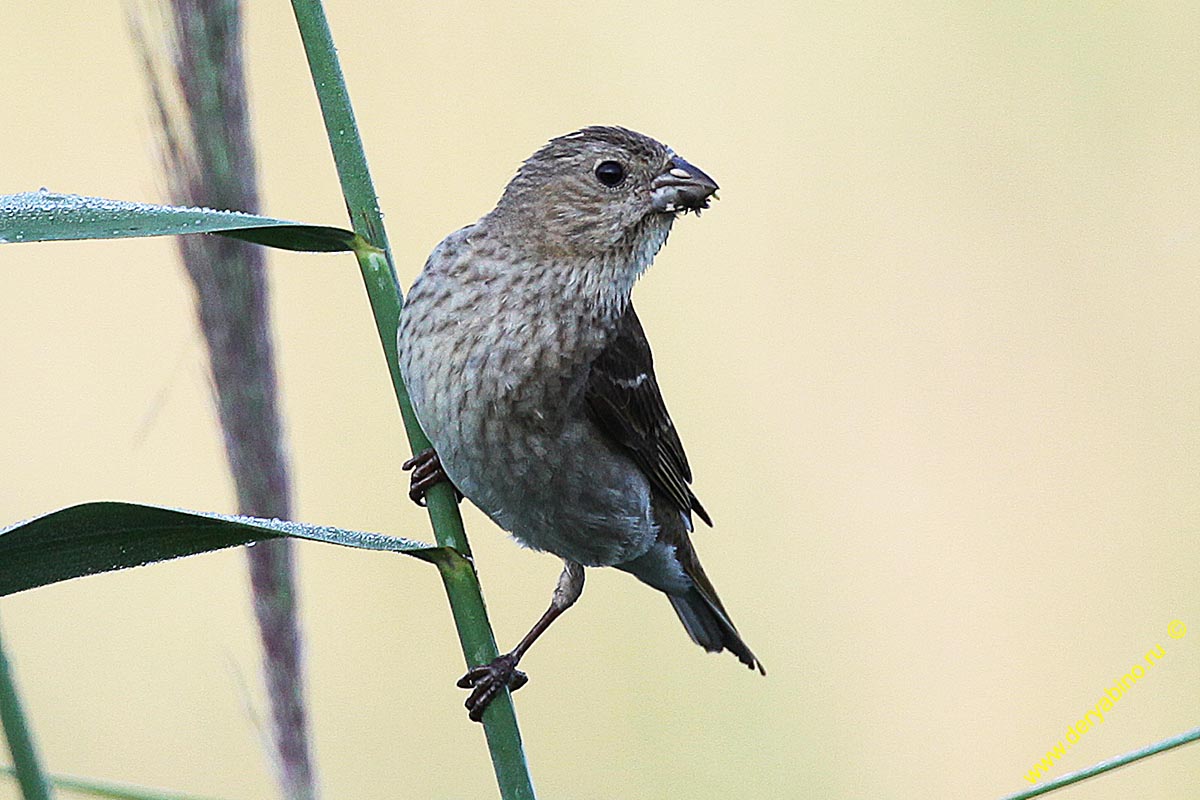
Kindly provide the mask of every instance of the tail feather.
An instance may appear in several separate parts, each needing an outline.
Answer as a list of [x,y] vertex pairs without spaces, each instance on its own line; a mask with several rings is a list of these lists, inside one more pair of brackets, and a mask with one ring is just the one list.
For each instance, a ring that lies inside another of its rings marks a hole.
[[650,550],[637,558],[614,566],[632,574],[645,583],[665,593],[691,639],[709,652],[731,651],[744,665],[765,675],[765,668],[740,636],[701,565],[681,516],[675,511],[661,517],[666,521],[660,526],[659,540]]
[[756,669],[765,676],[765,668],[745,643],[724,608],[711,582],[706,575],[688,535],[684,532],[674,540],[675,555],[684,572],[693,584],[693,588],[683,594],[667,594],[673,607],[692,640],[710,652],[719,652],[726,648],[750,669]]
[[765,668],[745,643],[718,602],[710,602],[698,589],[693,589],[682,595],[667,595],[682,624],[692,640],[709,652],[728,650],[750,669],[757,669],[761,674],[766,675]]

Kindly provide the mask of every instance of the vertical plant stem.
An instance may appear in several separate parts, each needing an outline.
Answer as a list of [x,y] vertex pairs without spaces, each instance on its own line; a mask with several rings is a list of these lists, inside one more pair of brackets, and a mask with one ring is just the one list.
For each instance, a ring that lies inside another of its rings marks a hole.
[[22,796],[26,800],[50,800],[51,794],[48,781],[42,769],[27,721],[17,691],[11,667],[3,648],[4,641],[0,640],[0,723],[3,727]]
[[[293,7],[317,93],[353,229],[376,249],[362,248],[357,255],[406,431],[414,453],[431,446],[415,417],[399,371],[396,336],[402,298],[367,162],[321,0],[293,0]],[[428,494],[428,507],[437,543],[453,548],[464,557],[458,563],[441,565],[441,572],[467,664],[472,667],[494,659],[498,653],[475,571],[469,560],[470,550],[452,488],[442,483]],[[505,800],[535,797],[511,700],[506,690],[485,712],[483,724],[500,791]]]

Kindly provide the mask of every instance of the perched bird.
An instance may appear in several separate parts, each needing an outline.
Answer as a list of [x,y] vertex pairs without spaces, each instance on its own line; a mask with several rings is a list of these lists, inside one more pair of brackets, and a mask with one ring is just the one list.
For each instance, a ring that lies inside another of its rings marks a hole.
[[630,298],[632,287],[663,245],[677,215],[706,208],[718,187],[710,177],[655,140],[624,128],[594,126],[552,140],[525,161],[490,214],[445,238],[433,251],[403,305],[398,334],[400,367],[418,418],[434,447],[404,464],[413,471],[410,496],[419,503],[430,486],[445,479],[524,545],[560,556],[565,565],[549,609],[514,650],[468,672],[458,684],[473,690],[466,703],[472,719],[480,720],[486,705],[505,687],[517,689],[527,680],[515,667],[532,642],[582,594],[585,567],[615,566],[666,594],[692,640],[709,651],[729,650],[748,666],[766,672],[739,635],[700,564],[690,539],[693,513],[711,526],[710,518],[690,488],[691,470],[655,379],[650,348]]

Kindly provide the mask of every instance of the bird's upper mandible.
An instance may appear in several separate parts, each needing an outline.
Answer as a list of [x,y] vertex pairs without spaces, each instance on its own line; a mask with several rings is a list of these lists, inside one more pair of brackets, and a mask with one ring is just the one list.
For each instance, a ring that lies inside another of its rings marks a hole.
[[719,187],[711,177],[679,156],[672,154],[666,169],[651,181],[651,201],[655,210],[661,213],[669,213],[693,211],[697,212],[708,207],[710,198],[714,196]]

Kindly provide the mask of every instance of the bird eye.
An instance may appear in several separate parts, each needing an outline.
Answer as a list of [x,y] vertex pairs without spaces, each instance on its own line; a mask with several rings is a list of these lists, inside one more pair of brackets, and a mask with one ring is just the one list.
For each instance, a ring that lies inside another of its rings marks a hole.
[[618,162],[609,160],[601,162],[595,169],[595,174],[598,180],[604,185],[610,187],[614,187],[621,183],[625,177],[625,168]]

